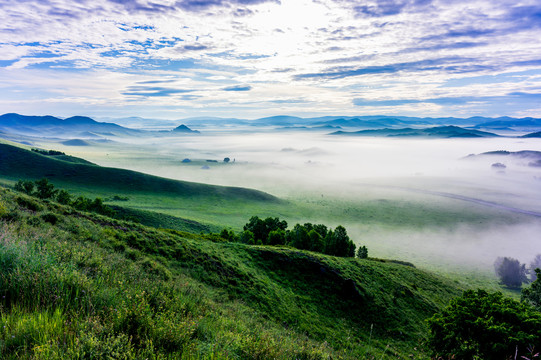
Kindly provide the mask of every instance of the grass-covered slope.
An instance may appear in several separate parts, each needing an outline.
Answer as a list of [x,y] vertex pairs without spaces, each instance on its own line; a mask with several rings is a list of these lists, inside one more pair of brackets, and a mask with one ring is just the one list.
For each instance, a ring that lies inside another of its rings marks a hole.
[[46,177],[55,182],[61,183],[66,182],[115,191],[123,192],[127,190],[148,193],[157,193],[190,198],[207,197],[213,197],[225,200],[264,201],[274,202],[279,199],[263,192],[243,188],[215,186],[167,179],[123,169],[111,168],[59,159],[53,156],[46,156],[14,146],[0,143],[0,176],[13,178],[36,179]]
[[460,291],[451,282],[412,267],[385,261],[338,258],[292,249],[219,242],[213,237],[171,230],[162,230],[77,211],[55,203],[45,202],[0,187],[0,357],[9,359],[102,358],[107,355],[119,358],[298,359],[336,359],[389,358],[427,358],[422,346],[426,332],[425,320]]

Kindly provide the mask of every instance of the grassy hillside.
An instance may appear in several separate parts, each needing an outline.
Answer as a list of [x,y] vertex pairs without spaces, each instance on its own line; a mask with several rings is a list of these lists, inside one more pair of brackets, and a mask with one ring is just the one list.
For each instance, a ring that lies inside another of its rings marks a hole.
[[221,242],[215,237],[172,230],[162,230],[82,212],[51,202],[45,202],[5,189],[0,190],[0,357],[9,359],[100,358],[108,354],[115,358],[254,359],[351,359],[374,358],[427,358],[423,345],[427,329],[424,320],[461,292],[452,282],[406,265],[382,260],[339,258],[283,247],[258,246]]
[[[260,213],[261,208],[268,208],[269,215],[285,203],[269,194],[260,191],[243,188],[218,186],[167,179],[124,169],[101,167],[73,157],[63,156],[48,156],[0,142],[0,176],[5,184],[10,184],[19,179],[33,180],[45,177],[58,187],[64,188],[74,193],[81,193],[108,198],[117,195],[131,198],[130,207],[145,210],[164,212],[174,210],[175,214],[179,212],[186,218],[216,226],[233,218],[238,222],[240,208],[244,220],[248,214]],[[125,207],[124,202],[115,204]]]
[[[165,179],[132,171],[96,166],[73,156],[45,156],[6,144],[0,144],[0,184],[11,186],[19,179],[35,179],[46,177],[59,188],[65,189],[74,194],[109,199],[108,204],[144,213],[154,218],[150,224],[160,227],[172,227],[159,225],[155,220],[161,221],[148,212],[153,212],[197,222],[215,230],[225,224],[239,230],[253,214],[261,217],[276,216],[286,219],[289,223],[311,221],[332,224],[363,224],[369,226],[416,229],[429,227],[452,228],[465,224],[504,223],[516,221],[516,215],[483,207],[474,207],[454,201],[435,201],[434,197],[424,197],[417,193],[412,196],[402,193],[392,193],[393,189],[385,189],[374,196],[367,195],[372,189],[358,188],[364,195],[360,196],[353,192],[322,197],[320,193],[298,191],[292,201],[284,202],[264,192],[238,188],[215,186]],[[129,201],[115,201],[115,195],[129,199]]]
[[167,179],[122,169],[101,167],[92,164],[78,163],[62,158],[58,159],[54,156],[46,156],[17,147],[6,144],[0,144],[0,174],[14,178],[36,179],[44,177],[61,182],[68,178],[70,183],[87,185],[91,184],[96,187],[113,191],[123,191],[127,190],[150,193],[167,193],[171,196],[180,196],[193,198],[202,197],[212,197],[227,200],[265,201],[278,201],[278,199],[268,194],[258,191],[241,188],[215,186]]

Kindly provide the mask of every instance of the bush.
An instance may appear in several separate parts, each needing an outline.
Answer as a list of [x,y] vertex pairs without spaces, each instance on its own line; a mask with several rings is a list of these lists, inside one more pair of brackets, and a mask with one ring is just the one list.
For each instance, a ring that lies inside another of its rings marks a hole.
[[58,191],[54,189],[54,185],[49,182],[47,178],[43,178],[35,182],[36,188],[36,196],[41,199],[49,199],[53,198],[56,194],[57,192]]
[[537,310],[541,311],[541,269],[535,268],[536,280],[528,287],[522,290],[522,298],[521,296],[522,301],[526,301],[538,309]]
[[366,259],[368,256],[368,250],[366,246],[360,246],[357,251],[357,258],[364,259]]
[[502,284],[511,288],[520,288],[523,282],[528,282],[525,265],[520,263],[517,259],[506,257],[502,258],[500,257],[495,260],[494,266],[496,273],[499,277]]
[[41,217],[44,221],[54,225],[58,222],[59,219],[56,215],[52,213],[44,213],[46,214],[42,214]]
[[[482,290],[468,290],[459,298],[452,300],[448,306],[428,320],[430,331],[428,343],[435,357],[459,359],[474,359],[495,360],[517,358],[529,354],[528,347],[541,344],[541,314],[525,303],[521,303],[505,297],[500,293],[488,293]],[[518,356],[514,357],[516,351]]]
[[35,186],[33,182],[28,180],[22,181],[24,180],[17,180],[19,181],[15,184],[14,189],[17,191],[25,193],[29,195],[32,195],[34,189],[34,185]]
[[34,211],[38,211],[42,209],[41,205],[34,201],[35,200],[25,198],[23,197],[18,197],[15,199],[18,205],[29,210]]
[[66,190],[62,189],[60,190],[59,190],[56,196],[56,198],[57,202],[61,204],[68,205],[71,203],[71,195]]
[[269,231],[268,239],[267,243],[270,245],[284,245],[286,241],[286,235],[284,230],[278,229],[280,230],[274,230],[270,232]]
[[254,244],[255,242],[254,234],[250,231],[246,230],[240,233],[238,238],[239,240],[239,242],[247,244]]
[[537,278],[537,271],[536,273],[535,269],[541,269],[541,254],[537,254],[533,260],[531,261],[529,269],[530,279],[532,282],[536,280]]

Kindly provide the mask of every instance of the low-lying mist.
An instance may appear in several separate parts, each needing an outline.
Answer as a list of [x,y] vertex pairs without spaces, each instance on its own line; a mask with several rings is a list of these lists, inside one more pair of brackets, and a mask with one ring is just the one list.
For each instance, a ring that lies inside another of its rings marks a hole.
[[[532,166],[528,161],[496,156],[465,158],[469,155],[498,150],[518,151],[523,150],[541,151],[541,141],[536,139],[501,138],[481,139],[413,139],[326,136],[320,133],[261,132],[257,133],[219,133],[188,136],[127,137],[115,139],[115,143],[101,144],[82,148],[54,145],[56,149],[87,159],[101,165],[125,168],[169,178],[214,184],[255,188],[289,200],[310,202],[306,199],[346,199],[350,204],[377,199],[388,201],[405,196],[411,201],[418,197],[425,205],[452,206],[479,212],[500,212],[495,221],[483,220],[478,225],[457,223],[435,224],[421,227],[405,223],[394,225],[372,219],[369,225],[364,224],[361,217],[358,224],[350,218],[344,220],[352,237],[359,243],[366,243],[374,256],[383,256],[433,264],[444,263],[479,265],[489,269],[497,256],[514,256],[526,262],[533,253],[541,253],[540,240],[541,218],[533,215],[517,215],[513,210],[524,210],[541,214],[541,168]],[[515,220],[507,222],[500,220],[507,215]],[[408,217],[408,209],[404,208],[404,218]],[[499,162],[505,166],[491,166]],[[51,143],[42,145],[53,148]],[[326,219],[312,219],[322,222]],[[491,204],[502,207],[496,209]]]

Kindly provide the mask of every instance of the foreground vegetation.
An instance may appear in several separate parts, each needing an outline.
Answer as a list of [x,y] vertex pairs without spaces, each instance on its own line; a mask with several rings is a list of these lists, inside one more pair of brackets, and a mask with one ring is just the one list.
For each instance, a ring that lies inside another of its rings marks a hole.
[[69,206],[2,189],[0,213],[2,220],[0,249],[1,283],[1,308],[0,357],[5,358],[99,358],[112,353],[115,358],[258,358],[262,359],[393,358],[426,357],[427,351],[422,345],[427,335],[426,319],[461,292],[452,283],[406,265],[385,261],[336,257],[284,247],[248,245],[228,242],[219,237],[155,228],[81,211]]
[[[534,358],[541,343],[540,286],[539,269],[533,285],[523,291],[523,303],[483,290],[465,292],[454,282],[417,269],[410,263],[369,258],[367,247],[361,246],[354,259],[355,246],[341,225],[332,230],[321,224],[298,224],[288,231],[286,222],[276,217],[260,218],[254,215],[239,233],[234,232],[225,220],[220,224],[228,227],[219,233],[215,226],[129,207],[107,206],[101,198],[93,199],[58,189],[46,179],[13,182],[18,192],[0,187],[0,358],[70,359],[74,358],[163,359],[350,359],[427,358],[431,357],[495,359],[522,356]],[[240,201],[277,206],[284,203],[263,193],[227,188],[188,186],[173,182],[165,189],[194,202],[211,199],[227,207]],[[58,163],[44,162],[64,170],[84,171],[104,181],[102,168],[56,152],[14,150],[8,147],[8,154],[40,162],[51,157],[66,157]],[[166,180],[128,171],[128,177],[151,196],[160,192],[152,186],[169,184]],[[111,200],[119,203],[131,201],[125,193],[115,194],[118,184],[112,187],[104,183]],[[0,171],[8,171],[11,166],[26,171],[11,159],[0,163]],[[110,168],[104,173],[121,179],[127,174]],[[525,266],[519,264],[517,273],[522,274]],[[0,154],[5,161],[6,152]]]

